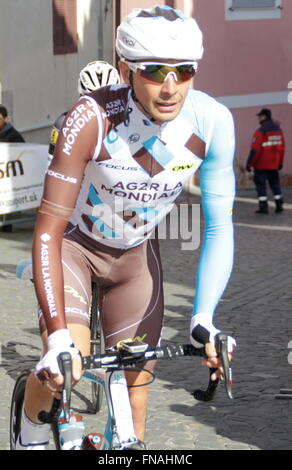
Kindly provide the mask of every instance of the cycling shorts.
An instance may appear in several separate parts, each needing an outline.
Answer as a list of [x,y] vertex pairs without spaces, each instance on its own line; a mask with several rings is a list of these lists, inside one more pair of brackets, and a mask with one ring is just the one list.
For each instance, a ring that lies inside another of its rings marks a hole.
[[[101,320],[106,347],[115,346],[119,341],[138,338],[155,348],[159,343],[161,333],[163,317],[163,294],[162,271],[157,238],[148,239],[138,246],[126,250],[105,246],[89,238],[76,227],[65,233],[62,248],[62,259],[64,278],[65,300],[65,311],[67,324],[81,324],[89,327],[90,321],[91,291],[92,280],[99,285]],[[39,317],[41,334],[46,328],[45,323],[41,310]]]

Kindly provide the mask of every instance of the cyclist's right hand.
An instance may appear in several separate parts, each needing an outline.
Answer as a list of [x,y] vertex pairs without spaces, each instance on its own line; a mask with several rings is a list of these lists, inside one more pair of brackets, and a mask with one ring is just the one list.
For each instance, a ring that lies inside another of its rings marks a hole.
[[58,330],[48,336],[48,351],[40,360],[36,366],[35,374],[39,380],[43,382],[48,381],[58,387],[63,384],[63,377],[59,368],[58,357],[61,352],[69,352],[73,362],[73,380],[78,381],[81,376],[81,360],[78,349],[73,344],[68,330],[62,329],[63,330]]

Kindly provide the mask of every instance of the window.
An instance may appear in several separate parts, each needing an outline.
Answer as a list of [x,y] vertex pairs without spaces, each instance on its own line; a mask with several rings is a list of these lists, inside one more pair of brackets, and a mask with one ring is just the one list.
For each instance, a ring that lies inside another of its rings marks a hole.
[[272,19],[281,18],[282,0],[225,0],[225,20],[245,20],[268,19]]
[[78,52],[77,39],[78,41],[77,30],[77,0],[52,0],[53,12],[53,49],[54,55],[73,53]]
[[276,6],[276,0],[232,0],[232,8],[236,9],[237,8],[275,8]]

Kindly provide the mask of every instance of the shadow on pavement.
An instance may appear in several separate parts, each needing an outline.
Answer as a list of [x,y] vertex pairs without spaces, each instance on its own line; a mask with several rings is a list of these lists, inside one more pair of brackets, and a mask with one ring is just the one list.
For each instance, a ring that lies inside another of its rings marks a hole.
[[19,341],[9,341],[8,343],[2,344],[1,351],[1,362],[0,367],[5,369],[7,373],[14,381],[23,370],[33,368],[38,361],[40,356],[40,349],[30,344]]

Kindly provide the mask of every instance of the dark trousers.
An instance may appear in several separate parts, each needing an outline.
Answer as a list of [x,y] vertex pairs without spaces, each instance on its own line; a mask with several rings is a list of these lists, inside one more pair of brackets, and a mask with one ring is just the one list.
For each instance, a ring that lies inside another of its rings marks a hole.
[[254,170],[254,181],[256,188],[257,194],[259,198],[267,197],[267,182],[268,182],[272,192],[274,196],[282,197],[282,194],[278,170]]

